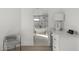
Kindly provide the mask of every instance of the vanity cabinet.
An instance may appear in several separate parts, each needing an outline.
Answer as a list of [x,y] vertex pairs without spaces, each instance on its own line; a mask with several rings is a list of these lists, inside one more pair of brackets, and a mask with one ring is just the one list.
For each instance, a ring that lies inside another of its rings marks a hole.
[[70,35],[70,34],[60,31],[61,32],[54,32],[52,35],[52,47],[53,51],[79,51],[79,42],[78,44],[79,40],[79,36]]
[[55,34],[52,34],[52,43],[53,41],[52,46],[53,51],[55,51],[59,50],[59,36]]

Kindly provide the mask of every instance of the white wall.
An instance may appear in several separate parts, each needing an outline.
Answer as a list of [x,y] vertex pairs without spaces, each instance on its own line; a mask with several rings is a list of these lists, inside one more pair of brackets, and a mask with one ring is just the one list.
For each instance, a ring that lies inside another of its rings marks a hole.
[[79,8],[72,8],[68,9],[64,9],[64,11],[66,15],[65,27],[66,29],[71,28],[75,30],[79,31]]
[[[71,8],[69,9],[64,9],[64,11],[66,15],[65,28],[67,30],[71,28],[71,29],[76,30],[79,34],[79,8]],[[78,38],[76,37],[75,36],[73,40],[72,38],[72,42],[71,40],[70,45],[73,41],[74,42],[73,45],[77,44],[76,45],[76,50],[78,50],[79,52],[79,36]],[[75,39],[75,43],[74,41]]]
[[53,9],[48,9],[49,11],[49,26],[50,28],[53,27],[54,21],[53,16],[54,18],[54,13],[59,12],[64,12],[65,14],[65,29],[69,30],[67,29],[71,28],[75,30],[78,30],[79,32],[79,8],[51,8]]
[[9,9],[5,8],[7,9],[2,9],[1,7],[0,12],[0,50],[3,50],[3,42],[4,38],[7,34],[11,34],[18,33],[20,29],[20,9],[10,9],[12,8]]
[[23,46],[32,46],[33,44],[33,22],[32,9],[30,8],[31,9],[27,8],[22,9],[24,8],[22,8],[21,11],[21,37],[22,37],[21,41]]

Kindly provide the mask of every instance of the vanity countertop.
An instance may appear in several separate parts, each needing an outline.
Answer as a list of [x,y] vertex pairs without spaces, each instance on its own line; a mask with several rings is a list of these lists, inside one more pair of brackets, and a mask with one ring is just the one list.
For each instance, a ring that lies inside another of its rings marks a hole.
[[70,37],[75,38],[79,38],[79,35],[74,34],[70,34],[65,31],[53,31],[52,37],[54,35],[58,35],[60,37],[68,37],[66,38]]

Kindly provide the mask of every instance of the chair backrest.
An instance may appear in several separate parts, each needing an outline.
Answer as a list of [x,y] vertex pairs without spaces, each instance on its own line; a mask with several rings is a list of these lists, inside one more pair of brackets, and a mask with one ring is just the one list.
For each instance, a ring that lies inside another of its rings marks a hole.
[[17,36],[15,35],[8,35],[10,36],[6,36],[5,39],[6,40],[8,41],[17,40]]

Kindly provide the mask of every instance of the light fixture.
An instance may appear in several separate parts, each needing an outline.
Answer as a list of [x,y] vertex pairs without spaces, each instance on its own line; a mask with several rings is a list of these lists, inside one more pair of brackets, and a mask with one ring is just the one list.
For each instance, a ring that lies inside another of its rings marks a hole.
[[41,19],[34,19],[34,21],[39,21]]

